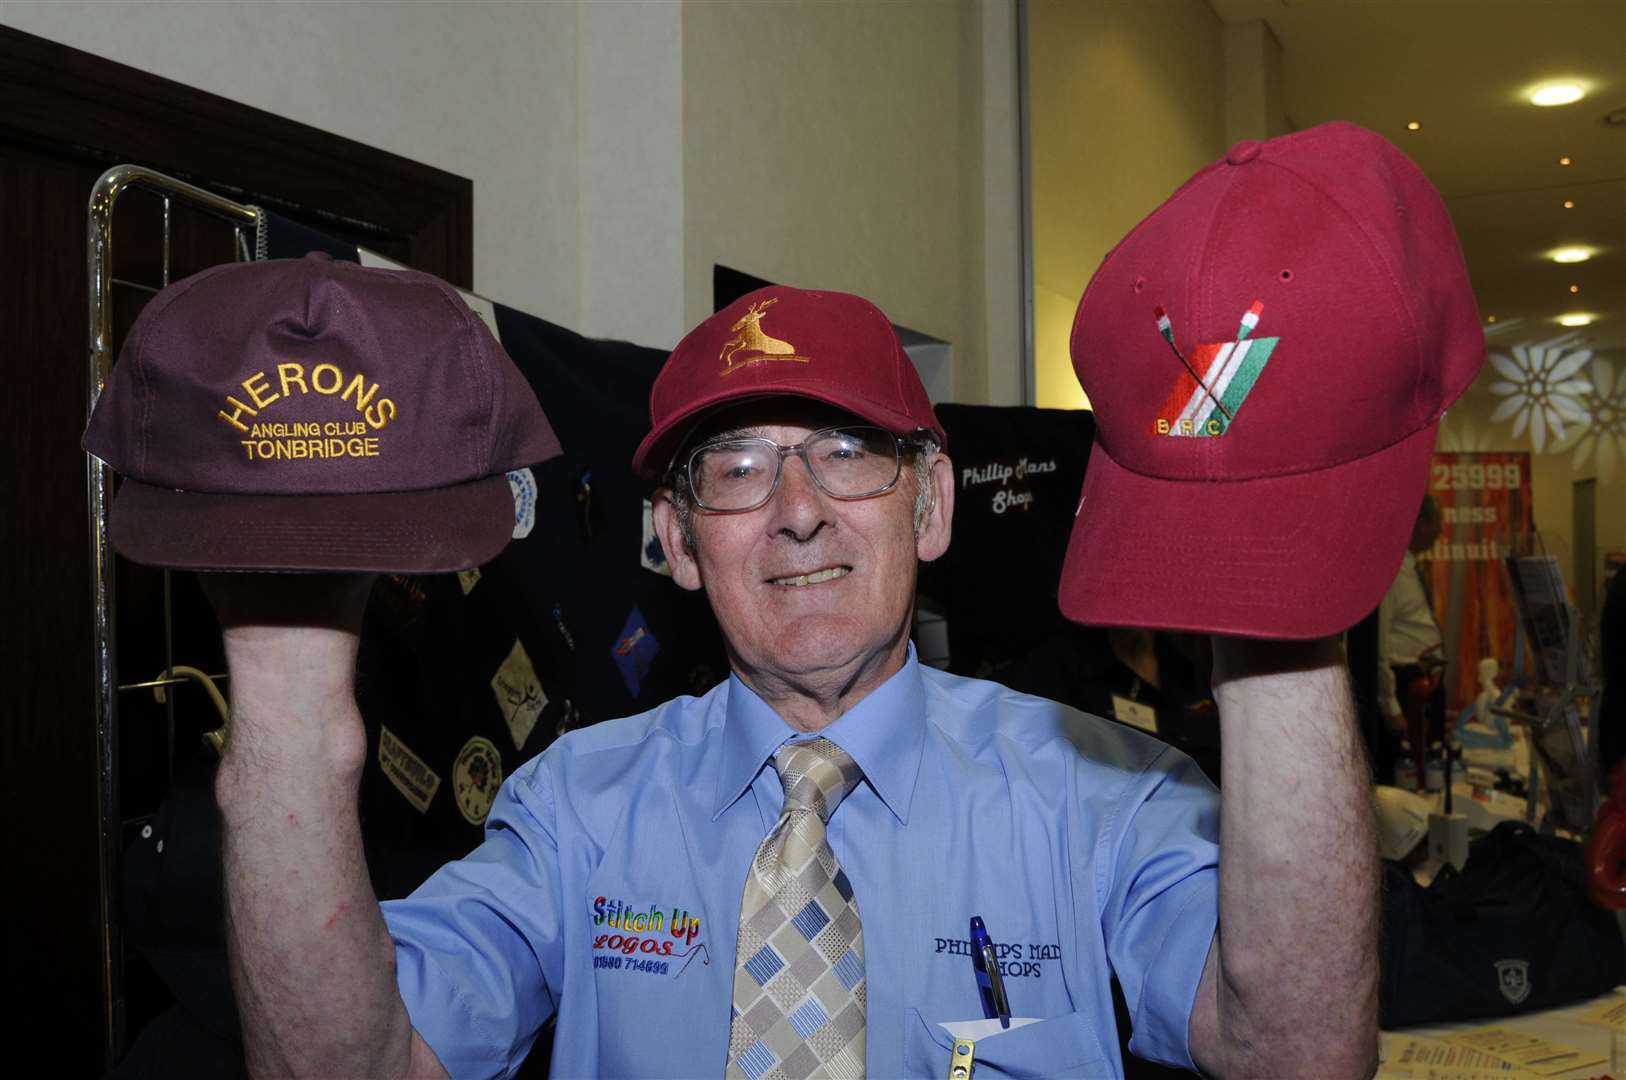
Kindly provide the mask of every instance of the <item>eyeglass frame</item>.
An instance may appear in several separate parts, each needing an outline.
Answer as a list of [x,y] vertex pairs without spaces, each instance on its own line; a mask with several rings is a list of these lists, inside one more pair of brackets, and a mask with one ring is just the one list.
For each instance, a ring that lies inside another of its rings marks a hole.
[[[782,445],[764,436],[740,435],[718,435],[691,449],[681,468],[673,467],[673,475],[682,478],[688,496],[698,508],[712,514],[742,514],[758,510],[773,499],[782,478],[785,459],[790,456],[799,456],[818,490],[830,498],[842,501],[855,501],[874,497],[894,490],[901,478],[905,448],[916,452],[924,445],[918,435],[930,433],[918,428],[915,437],[904,437],[874,424],[839,424],[813,431],[797,444]],[[862,494],[842,495],[831,491],[826,487],[806,455],[805,446],[821,437],[837,431],[871,430],[890,437],[893,442],[895,465],[893,478],[884,486]],[[775,451],[775,473],[773,481],[764,497],[753,505],[741,508],[718,509],[707,505],[700,497],[693,476],[693,464],[700,453],[730,443],[761,443]]]

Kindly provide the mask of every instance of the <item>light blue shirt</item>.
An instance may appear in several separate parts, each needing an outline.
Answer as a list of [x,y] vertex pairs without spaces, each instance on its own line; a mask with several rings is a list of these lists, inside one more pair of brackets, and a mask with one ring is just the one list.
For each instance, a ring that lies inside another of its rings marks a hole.
[[[867,975],[867,1066],[870,1077],[943,1076],[954,1040],[939,1023],[983,1017],[966,941],[970,916],[981,915],[1001,951],[1012,1014],[1041,1021],[977,1041],[977,1076],[1120,1076],[1109,978],[1116,973],[1134,1021],[1134,1053],[1189,1068],[1188,1019],[1217,919],[1218,797],[1196,766],[1179,752],[1131,729],[989,683],[920,667],[912,651],[902,670],[822,732],[854,757],[866,776],[830,817],[828,838],[852,885],[862,919]],[[519,1066],[545,1019],[557,1012],[553,1077],[719,1077],[727,1056],[737,921],[748,863],[780,812],[783,794],[770,757],[797,733],[735,677],[700,698],[679,698],[650,712],[569,733],[503,784],[478,850],[442,868],[409,898],[382,905],[397,950],[398,982],[414,1025],[454,1077],[508,1075]]]

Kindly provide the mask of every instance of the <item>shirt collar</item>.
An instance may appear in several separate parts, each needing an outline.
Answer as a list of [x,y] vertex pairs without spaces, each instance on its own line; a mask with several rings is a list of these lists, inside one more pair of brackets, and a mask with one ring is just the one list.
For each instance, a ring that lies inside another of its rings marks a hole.
[[[862,769],[866,780],[900,822],[906,825],[925,740],[925,690],[912,642],[903,667],[820,733],[843,748]],[[775,751],[797,734],[772,708],[732,673],[730,678],[713,821],[742,795]]]

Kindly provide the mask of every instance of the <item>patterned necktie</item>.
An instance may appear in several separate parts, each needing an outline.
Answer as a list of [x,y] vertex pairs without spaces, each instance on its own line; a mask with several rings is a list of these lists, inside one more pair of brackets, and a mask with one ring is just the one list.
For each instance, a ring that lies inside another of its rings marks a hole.
[[866,991],[861,923],[850,885],[827,842],[826,824],[832,811],[863,777],[860,768],[841,748],[823,737],[782,747],[774,759],[785,794],[782,815],[757,850],[745,883],[737,945],[727,1077],[761,1080],[864,1076]]

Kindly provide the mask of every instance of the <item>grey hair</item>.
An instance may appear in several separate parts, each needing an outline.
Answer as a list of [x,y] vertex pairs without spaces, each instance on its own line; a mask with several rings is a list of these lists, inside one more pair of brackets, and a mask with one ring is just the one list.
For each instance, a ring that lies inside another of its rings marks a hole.
[[692,521],[694,506],[691,495],[687,470],[675,468],[668,472],[664,485],[666,489],[682,534],[685,550],[691,555],[697,550]]
[[[934,435],[928,432],[921,432],[905,442],[908,463],[915,476],[915,501],[913,513],[913,529],[917,536],[935,505],[930,466],[933,458],[940,450],[940,445]],[[690,489],[687,468],[674,467],[667,473],[664,484],[678,521],[686,550],[692,554],[697,547],[693,526],[693,513],[695,508]]]
[[931,480],[931,461],[941,448],[935,437],[928,432],[924,432],[908,442],[912,449],[911,462],[916,482],[916,495],[913,516],[914,534],[918,536],[927,518],[935,506],[935,497]]

